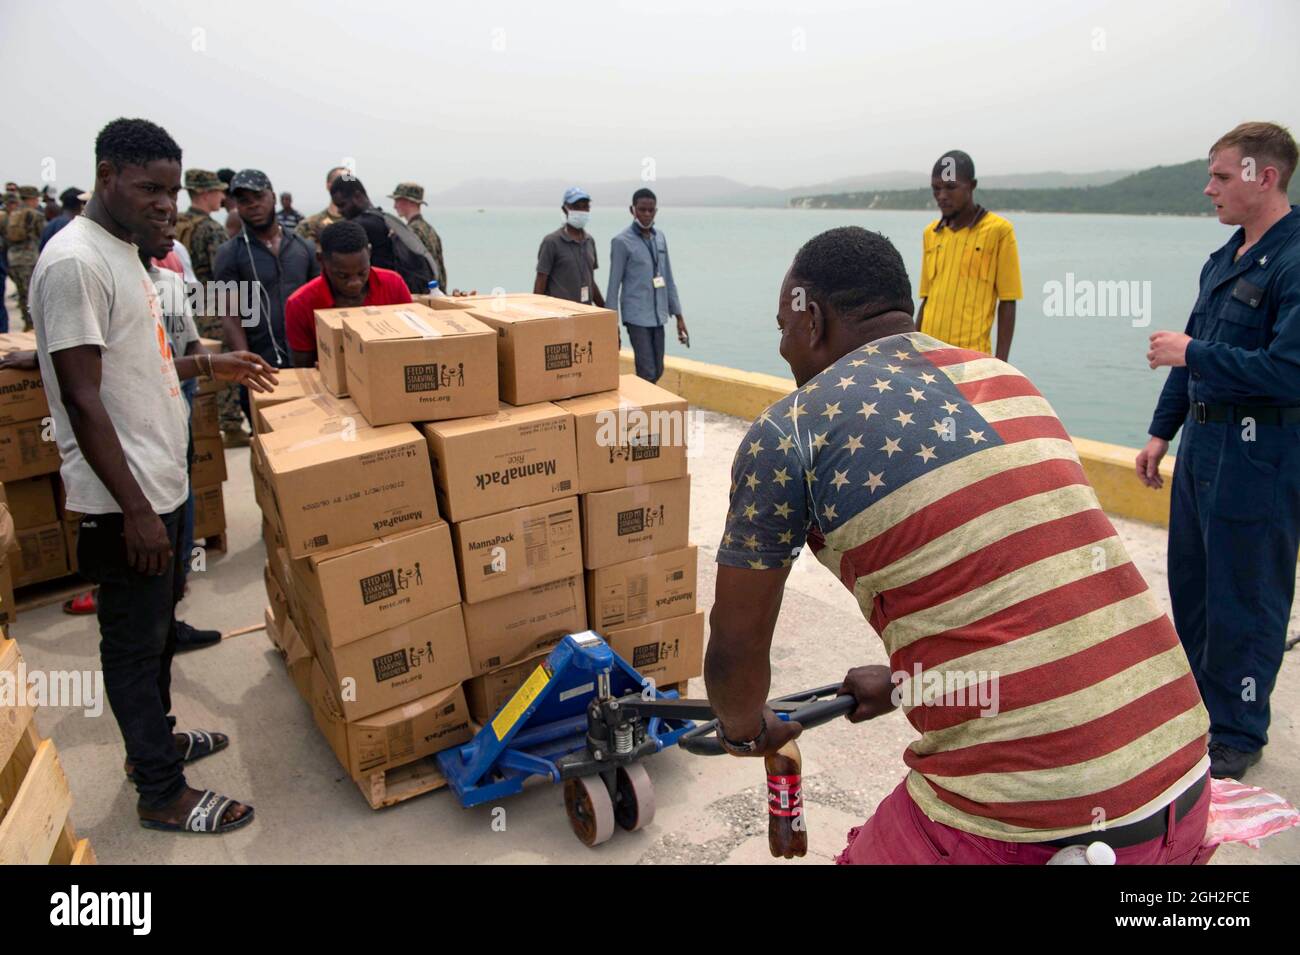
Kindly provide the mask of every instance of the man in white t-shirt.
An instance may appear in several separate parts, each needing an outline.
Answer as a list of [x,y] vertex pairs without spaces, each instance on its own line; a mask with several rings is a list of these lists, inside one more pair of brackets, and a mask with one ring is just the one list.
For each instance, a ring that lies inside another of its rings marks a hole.
[[139,255],[170,249],[181,173],[181,150],[164,130],[148,121],[120,119],[108,124],[97,137],[95,192],[85,212],[57,234],[45,248],[33,277],[31,295],[39,361],[53,419],[68,509],[82,513],[77,556],[81,572],[99,586],[98,617],[105,688],[126,747],[128,771],[139,793],[138,812],[142,826],[169,831],[225,832],[251,822],[253,810],[226,797],[187,787],[182,763],[222,749],[227,742],[203,731],[174,735],[169,721],[171,656],[175,645],[176,562],[185,558],[180,538],[187,495],[188,416],[179,381],[201,373],[265,390],[270,369],[255,356],[197,355],[175,360],[156,291]]

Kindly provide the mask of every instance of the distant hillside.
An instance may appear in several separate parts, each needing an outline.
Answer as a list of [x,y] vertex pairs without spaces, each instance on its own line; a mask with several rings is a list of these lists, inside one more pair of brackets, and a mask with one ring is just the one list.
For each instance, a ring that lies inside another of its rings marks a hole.
[[[1207,181],[1206,160],[1200,159],[1177,165],[1155,167],[1127,175],[1107,184],[1060,188],[985,188],[985,180],[980,180],[979,201],[986,207],[1003,211],[1188,215],[1209,215],[1212,211],[1209,201],[1201,193]],[[857,191],[794,197],[789,203],[794,208],[914,210],[934,209],[930,188],[898,190]],[[1293,184],[1293,188],[1300,192],[1300,185]]]
[[[842,178],[785,189],[763,186],[753,186],[722,176],[666,177],[649,184],[664,203],[679,206],[782,207],[793,204],[796,197],[835,194],[880,194],[927,182],[925,172],[892,171]],[[556,179],[515,181],[502,179],[474,179],[426,196],[434,207],[558,206],[565,189],[575,183]],[[991,175],[980,181],[988,186],[1022,189],[1046,187],[1094,186],[1109,183],[1131,174],[1127,171],[1108,170],[1090,173],[1064,173],[1052,172]],[[635,189],[647,184],[637,179],[577,183],[589,192],[597,206],[625,207]]]

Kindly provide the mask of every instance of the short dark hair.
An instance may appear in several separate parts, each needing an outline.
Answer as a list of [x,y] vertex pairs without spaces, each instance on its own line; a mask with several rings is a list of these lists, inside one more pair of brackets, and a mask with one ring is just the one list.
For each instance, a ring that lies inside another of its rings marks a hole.
[[807,241],[796,255],[791,270],[792,278],[805,288],[808,297],[829,305],[841,313],[861,313],[847,317],[855,319],[869,318],[890,311],[914,312],[911,285],[901,256],[886,236],[855,226],[847,226],[828,230]]
[[344,175],[336,179],[329,187],[330,195],[353,196],[359,194],[368,195],[362,182],[356,177]]
[[79,195],[84,191],[76,187],[70,187],[62,192],[59,197],[60,204],[65,208],[79,208],[84,204]]
[[130,165],[142,166],[159,159],[182,162],[182,150],[163,128],[145,119],[120,118],[110,122],[100,130],[95,142],[95,162],[110,161],[116,171]]
[[932,176],[943,176],[951,167],[957,181],[973,181],[975,177],[975,165],[970,155],[963,150],[947,150],[935,163],[932,169]]
[[364,228],[356,222],[347,220],[334,223],[328,226],[320,233],[319,240],[320,249],[323,256],[353,253],[367,249],[369,238]]
[[235,170],[227,167],[222,168],[217,170],[216,174],[219,180],[229,186],[235,175]]
[[642,198],[647,198],[653,200],[657,203],[657,198],[654,192],[648,188],[643,187],[634,192],[631,202],[633,206]]

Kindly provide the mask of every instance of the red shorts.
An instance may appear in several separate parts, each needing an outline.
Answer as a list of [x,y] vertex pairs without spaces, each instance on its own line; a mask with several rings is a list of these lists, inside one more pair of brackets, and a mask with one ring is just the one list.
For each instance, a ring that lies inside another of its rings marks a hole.
[[[849,831],[847,846],[835,861],[840,864],[1011,864],[1034,865],[1045,864],[1059,849],[1050,845],[1001,841],[971,834],[931,820],[924,814],[911,797],[904,781],[880,803],[875,812],[864,824]],[[1207,779],[1202,795],[1188,813],[1176,821],[1169,833],[1140,844],[1116,850],[1117,865],[1158,864],[1178,865],[1207,863],[1217,847],[1202,847],[1210,806],[1211,789]]]

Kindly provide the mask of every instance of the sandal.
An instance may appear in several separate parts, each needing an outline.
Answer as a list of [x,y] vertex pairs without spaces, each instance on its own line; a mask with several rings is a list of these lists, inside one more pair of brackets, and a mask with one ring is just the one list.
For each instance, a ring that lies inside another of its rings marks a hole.
[[244,816],[229,822],[222,822],[225,813],[236,801],[228,797],[221,796],[211,790],[205,790],[188,815],[186,821],[182,824],[142,818],[138,820],[143,828],[159,831],[172,832],[187,832],[223,834],[245,826],[253,820],[254,814],[253,807],[248,806],[248,811]]
[[[225,734],[198,730],[177,731],[173,736],[183,736],[187,738],[186,746],[182,756],[183,762],[187,763],[195,761],[225,749],[229,744],[229,739]],[[124,772],[129,778],[133,772],[133,766],[127,759],[124,763]]]
[[63,607],[64,612],[73,615],[91,615],[97,613],[96,591],[91,590],[64,602]]

